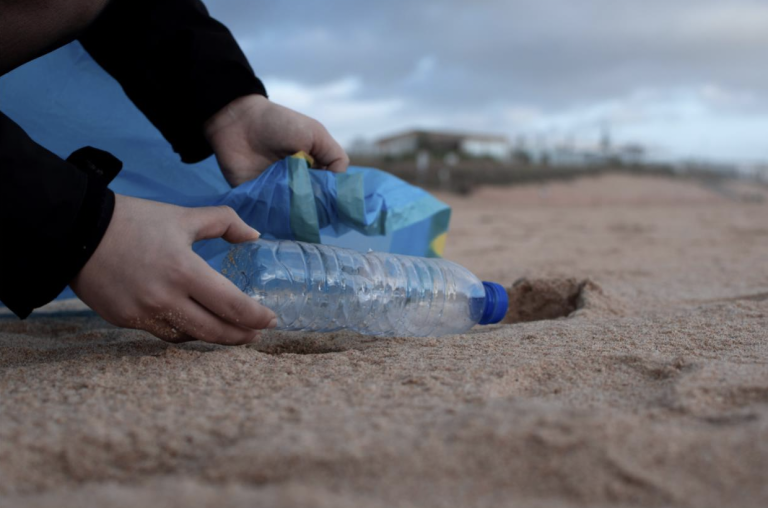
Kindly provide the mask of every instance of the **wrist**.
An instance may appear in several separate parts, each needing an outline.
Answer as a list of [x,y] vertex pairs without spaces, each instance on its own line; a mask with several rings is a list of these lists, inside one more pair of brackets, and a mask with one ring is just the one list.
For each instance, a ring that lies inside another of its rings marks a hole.
[[217,134],[240,122],[245,114],[253,115],[266,108],[271,103],[264,95],[254,94],[243,96],[238,98],[229,103],[207,120],[204,125],[204,134],[209,143],[212,143]]

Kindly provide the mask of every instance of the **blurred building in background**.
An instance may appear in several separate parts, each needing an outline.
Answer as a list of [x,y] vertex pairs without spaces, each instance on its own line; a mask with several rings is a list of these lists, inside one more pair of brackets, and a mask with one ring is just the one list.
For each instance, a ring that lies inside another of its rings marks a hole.
[[639,165],[645,162],[646,148],[637,143],[625,143],[614,146],[607,137],[596,143],[578,141],[570,138],[550,143],[526,144],[524,136],[519,136],[515,143],[511,143],[505,135],[434,131],[426,130],[410,130],[368,142],[358,138],[349,148],[351,154],[376,158],[415,159],[419,156],[428,156],[433,160],[441,160],[448,155],[460,159],[486,159],[503,163],[530,165],[579,167],[603,167],[607,165]]
[[637,166],[646,163],[646,148],[638,143],[626,143],[616,146],[600,144],[580,143],[572,141],[555,142],[552,146],[539,146],[528,150],[528,160],[533,164],[554,166],[573,167],[587,167],[602,168],[608,166]]
[[501,161],[509,160],[511,153],[511,146],[509,140],[504,135],[441,132],[422,130],[412,130],[376,140],[374,144],[376,151],[380,156],[403,157],[422,152],[443,156],[447,154],[454,153],[464,157],[479,158],[488,158]]

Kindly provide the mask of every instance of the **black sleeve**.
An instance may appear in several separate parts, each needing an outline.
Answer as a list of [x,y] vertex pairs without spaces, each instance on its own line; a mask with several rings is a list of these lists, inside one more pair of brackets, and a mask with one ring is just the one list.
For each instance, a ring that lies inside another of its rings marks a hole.
[[233,100],[249,94],[267,94],[227,27],[210,17],[200,0],[112,0],[96,21],[78,39],[96,61],[120,83],[129,97],[161,132],[185,162],[197,162],[211,155],[212,151],[203,134],[203,124],[213,115]]
[[28,316],[33,309],[51,301],[60,293],[85,264],[100,242],[108,226],[114,207],[114,195],[106,186],[111,178],[120,169],[121,163],[105,152],[89,148],[79,150],[67,162],[32,141],[20,127],[0,112],[0,300],[21,318]]

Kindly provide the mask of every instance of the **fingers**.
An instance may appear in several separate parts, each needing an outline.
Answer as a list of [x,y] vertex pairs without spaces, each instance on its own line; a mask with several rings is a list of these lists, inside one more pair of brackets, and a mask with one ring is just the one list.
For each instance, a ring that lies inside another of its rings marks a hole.
[[192,299],[188,298],[179,303],[175,310],[164,311],[152,318],[144,321],[140,327],[166,342],[175,343],[180,343],[198,340],[225,345],[240,345],[254,342],[258,337],[258,331],[237,326],[218,318],[209,312]]
[[[246,295],[231,282],[211,268],[201,258],[194,256],[184,271],[195,276],[185,278],[185,286],[189,296],[213,317],[230,326],[249,331],[252,337],[256,330],[276,327],[277,319],[274,313]],[[220,207],[199,208],[193,211],[193,230],[192,235],[194,240],[217,238],[221,237],[230,242],[235,243],[258,239],[259,233],[245,223],[230,207]],[[194,333],[186,331],[192,335],[198,337]],[[229,329],[233,334],[235,329]]]
[[277,318],[273,311],[261,305],[241,291],[230,281],[207,265],[201,258],[197,258],[193,271],[197,276],[190,283],[188,290],[191,297],[214,315],[234,325],[255,330],[275,327],[277,323]]
[[315,158],[317,164],[328,169],[330,171],[336,173],[341,173],[346,171],[349,165],[349,158],[344,150],[339,144],[320,123],[316,123],[315,131],[313,134],[314,143],[310,155]]
[[159,338],[164,341],[172,343],[182,343],[196,340],[196,338],[188,335],[176,328],[168,322],[169,317],[169,313],[165,313],[148,319],[140,319],[133,323],[131,327],[144,330]]
[[238,243],[257,240],[261,234],[245,223],[237,214],[233,209],[227,206],[218,206],[216,207],[207,207],[197,208],[192,210],[193,221],[194,241],[217,238],[222,238],[231,243]]
[[234,325],[215,316],[192,299],[188,299],[177,312],[170,313],[167,319],[170,326],[181,335],[208,342],[226,345],[239,345],[251,343],[257,339],[259,335],[258,331]]
[[181,332],[170,325],[166,324],[164,327],[151,330],[147,330],[155,336],[166,342],[177,344],[194,341],[198,339],[196,338]]

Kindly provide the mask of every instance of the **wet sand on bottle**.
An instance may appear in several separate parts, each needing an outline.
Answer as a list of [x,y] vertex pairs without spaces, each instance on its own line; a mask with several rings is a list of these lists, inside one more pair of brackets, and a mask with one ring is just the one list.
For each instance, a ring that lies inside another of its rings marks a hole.
[[[324,335],[270,333],[256,346],[228,348],[198,343],[168,345],[142,332],[116,329],[88,312],[41,314],[24,322],[0,316],[0,507],[169,507],[268,506],[272,507],[665,506],[768,506],[768,191],[738,182],[711,185],[679,179],[610,175],[559,183],[479,190],[467,197],[440,195],[455,208],[446,255],[485,278],[508,285],[519,309],[508,324],[475,328],[465,335],[436,339],[377,339],[343,333]],[[47,310],[77,309],[77,304],[64,303]]]

